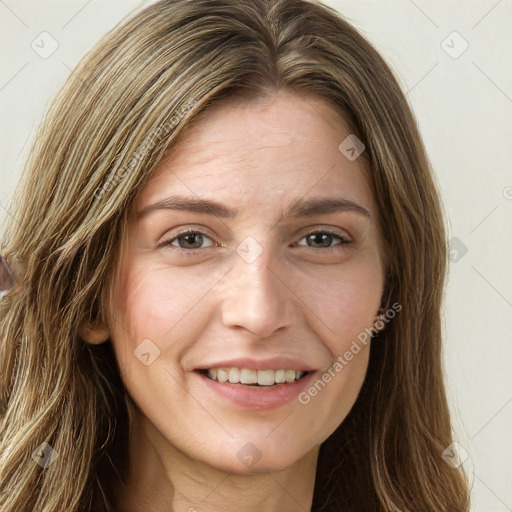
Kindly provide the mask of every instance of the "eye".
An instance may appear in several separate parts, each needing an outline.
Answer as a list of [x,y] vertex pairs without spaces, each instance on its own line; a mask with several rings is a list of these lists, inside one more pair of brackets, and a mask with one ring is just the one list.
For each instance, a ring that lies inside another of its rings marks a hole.
[[212,239],[204,233],[200,231],[194,230],[189,230],[180,233],[176,236],[162,243],[163,246],[171,246],[176,247],[182,249],[189,249],[193,250],[213,246]]
[[[316,231],[309,233],[301,239],[294,245],[310,247],[313,248],[327,249],[332,247],[336,245],[347,245],[351,243],[349,239],[338,234],[329,231],[325,231]],[[303,239],[306,243],[301,243]]]

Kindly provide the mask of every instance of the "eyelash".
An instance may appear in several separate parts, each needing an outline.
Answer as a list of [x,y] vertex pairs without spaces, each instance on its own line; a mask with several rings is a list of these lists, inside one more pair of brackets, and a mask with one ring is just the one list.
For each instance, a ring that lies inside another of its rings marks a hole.
[[[301,247],[308,247],[315,250],[323,249],[323,252],[331,252],[337,250],[336,247],[340,246],[340,250],[346,249],[346,246],[350,245],[352,241],[338,233],[327,229],[322,229],[318,230],[313,230],[307,233],[300,238],[300,241],[314,234],[326,234],[337,238],[341,241],[339,243],[325,248],[316,248],[305,245],[301,245]],[[191,234],[200,234],[210,239],[212,239],[207,232],[196,228],[197,229],[190,229],[180,232],[173,237],[161,243],[158,247],[171,247],[182,254],[193,254],[197,251],[203,250],[204,248],[187,249],[175,246],[171,243],[181,238]],[[291,245],[294,246],[298,246],[298,241]]]
[[[324,251],[330,252],[337,249],[335,248],[340,245],[340,249],[346,249],[342,246],[347,246],[352,243],[352,241],[338,233],[335,232],[328,229],[320,229],[316,230],[313,230],[305,234],[299,241],[309,237],[309,236],[317,234],[325,234],[337,238],[341,241],[337,244],[333,245],[329,247],[323,248]],[[308,247],[310,246],[305,245],[300,247]],[[312,249],[320,249],[318,248],[310,247]],[[297,243],[294,243],[293,246],[297,246]]]

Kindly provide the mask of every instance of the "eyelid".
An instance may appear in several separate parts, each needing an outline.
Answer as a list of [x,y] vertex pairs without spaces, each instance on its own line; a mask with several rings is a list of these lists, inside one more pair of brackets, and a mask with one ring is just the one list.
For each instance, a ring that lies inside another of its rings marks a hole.
[[[188,249],[175,246],[171,243],[183,236],[190,234],[200,234],[208,238],[212,241],[212,245],[207,247],[217,246],[224,247],[224,244],[218,244],[207,230],[199,227],[191,226],[179,230],[170,237],[166,237],[157,247],[164,247],[169,246],[181,253],[192,253],[202,250],[206,248],[192,248]],[[329,247],[323,248],[316,248],[305,245],[300,245],[300,247],[308,247],[316,251],[321,250],[325,252],[333,249],[339,246],[346,246],[354,242],[352,239],[345,231],[345,234],[332,228],[324,228],[320,226],[316,226],[318,227],[312,228],[298,238],[291,246],[299,246],[298,242],[313,234],[325,234],[337,237],[342,241]]]
[[342,240],[342,244],[348,244],[353,242],[352,238],[344,229],[342,233],[338,230],[332,228],[322,227],[316,227],[312,228],[305,233],[301,235],[297,242],[294,243],[294,246],[299,241],[313,234],[317,234],[319,233],[326,234],[338,237]]
[[[353,243],[353,240],[349,237],[339,232],[335,231],[331,229],[323,228],[319,228],[309,231],[300,237],[297,241],[292,244],[293,247],[304,247],[312,249],[318,252],[327,252],[340,249],[342,250],[347,248],[347,246]],[[311,235],[315,235],[316,234],[324,234],[336,237],[340,239],[340,242],[335,244],[328,247],[321,248],[308,246],[307,243],[303,244],[298,243]]]
[[201,248],[195,249],[187,249],[174,246],[171,242],[173,242],[177,239],[183,236],[190,234],[194,234],[198,233],[212,240],[212,245],[222,246],[222,244],[217,244],[210,233],[206,230],[202,228],[191,226],[181,229],[177,232],[172,234],[172,236],[165,236],[164,240],[160,243],[159,243],[157,247],[162,248],[160,247],[170,246],[181,252],[188,252],[188,253],[201,250]]

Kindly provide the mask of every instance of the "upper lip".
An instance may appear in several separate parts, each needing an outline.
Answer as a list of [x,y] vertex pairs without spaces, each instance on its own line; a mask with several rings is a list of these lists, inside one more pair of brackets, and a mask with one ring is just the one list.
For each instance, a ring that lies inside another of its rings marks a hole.
[[244,369],[259,370],[269,370],[292,369],[298,371],[306,371],[304,372],[315,371],[312,367],[303,361],[297,359],[285,357],[274,357],[265,359],[241,358],[212,362],[196,367],[195,370],[203,370],[219,368],[230,368],[232,367]]

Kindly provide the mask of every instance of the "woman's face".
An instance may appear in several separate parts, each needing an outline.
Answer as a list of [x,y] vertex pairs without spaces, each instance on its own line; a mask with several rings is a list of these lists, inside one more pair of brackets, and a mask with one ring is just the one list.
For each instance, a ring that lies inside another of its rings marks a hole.
[[337,148],[351,133],[336,111],[322,100],[285,93],[270,101],[229,100],[210,113],[203,123],[189,133],[180,150],[161,164],[134,204],[136,216],[130,223],[114,290],[115,306],[108,325],[124,384],[160,447],[167,443],[185,455],[219,469],[236,473],[273,471],[289,467],[313,451],[335,430],[352,408],[366,374],[370,347],[356,340],[374,321],[383,290],[383,267],[376,209],[360,158],[350,160]]

